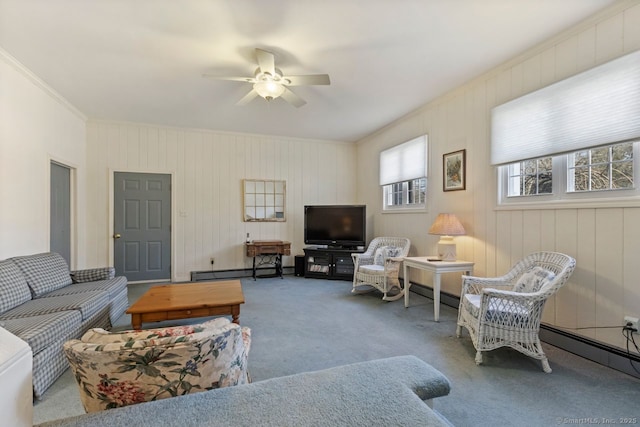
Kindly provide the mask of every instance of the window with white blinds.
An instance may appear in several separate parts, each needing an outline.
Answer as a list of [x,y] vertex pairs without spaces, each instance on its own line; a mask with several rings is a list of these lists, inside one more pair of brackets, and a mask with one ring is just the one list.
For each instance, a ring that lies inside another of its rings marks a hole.
[[385,185],[427,177],[427,135],[423,135],[383,151],[380,154],[380,185]]
[[380,152],[380,183],[383,193],[383,210],[403,210],[424,208],[426,204],[427,164],[427,136],[424,135]]
[[491,112],[491,165],[502,165],[514,162],[571,152],[582,149],[640,138],[640,51],[636,51],[496,107]]

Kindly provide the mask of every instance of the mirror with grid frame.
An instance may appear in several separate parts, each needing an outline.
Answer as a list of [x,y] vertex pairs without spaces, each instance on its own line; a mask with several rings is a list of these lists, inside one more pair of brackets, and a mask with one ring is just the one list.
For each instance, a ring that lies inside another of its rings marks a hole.
[[245,222],[265,221],[266,222],[282,222],[286,221],[285,209],[286,191],[286,181],[282,180],[261,180],[245,179],[243,182],[243,214]]

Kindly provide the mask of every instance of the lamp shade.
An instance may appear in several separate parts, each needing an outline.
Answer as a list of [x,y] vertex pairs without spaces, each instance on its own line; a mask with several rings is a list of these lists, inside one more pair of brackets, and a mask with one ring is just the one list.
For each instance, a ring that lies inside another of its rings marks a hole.
[[429,234],[440,235],[454,236],[455,235],[462,235],[467,234],[463,226],[459,220],[454,214],[448,213],[439,213],[428,232]]

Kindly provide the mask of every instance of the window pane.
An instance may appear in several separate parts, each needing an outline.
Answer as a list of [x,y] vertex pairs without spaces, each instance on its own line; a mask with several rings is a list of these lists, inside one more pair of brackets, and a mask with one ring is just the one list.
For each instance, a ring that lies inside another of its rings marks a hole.
[[583,151],[579,151],[570,156],[572,156],[574,160],[574,165],[577,166],[583,166],[588,165],[589,161],[589,152],[590,151],[587,150]]
[[539,171],[549,171],[549,173],[552,169],[552,159],[553,158],[549,157],[547,158],[539,159],[538,162],[538,167]]
[[530,196],[540,194],[551,194],[553,190],[552,181],[552,173],[553,157],[546,157],[541,159],[526,160],[518,163],[509,165],[508,169],[509,175],[507,192],[509,196]]
[[383,186],[384,206],[385,208],[394,207],[400,208],[405,207],[411,208],[424,206],[426,202],[426,178],[421,178],[419,179],[411,180],[387,185]]
[[509,176],[513,176],[517,175],[517,176],[521,175],[521,164],[519,163],[514,163],[516,164],[512,164],[508,165],[509,175]]
[[592,155],[591,162],[593,164],[602,163],[606,163],[609,162],[609,147],[603,147],[601,148],[592,149],[591,152],[591,157]]
[[633,188],[633,162],[622,162],[620,163],[614,163],[612,166],[612,188]]
[[514,177],[510,177],[509,180],[509,188],[508,195],[511,196],[517,196],[521,195],[522,191],[521,190],[521,178],[520,176],[516,176]]
[[589,191],[589,167],[581,167],[573,169],[574,179],[574,187],[573,191]]
[[537,169],[537,161],[535,160],[528,160],[523,162],[524,174],[535,174]]
[[546,172],[539,174],[538,190],[538,194],[551,194],[553,189],[552,186],[552,172]]
[[614,161],[627,160],[631,160],[633,157],[633,143],[629,142],[630,143],[623,143],[612,147],[612,160]]
[[537,176],[535,175],[526,175],[524,178],[524,183],[522,195],[533,195],[537,194]]
[[591,186],[591,190],[598,190],[609,189],[609,164],[605,165],[596,165],[592,166],[591,171],[591,180],[590,178]]

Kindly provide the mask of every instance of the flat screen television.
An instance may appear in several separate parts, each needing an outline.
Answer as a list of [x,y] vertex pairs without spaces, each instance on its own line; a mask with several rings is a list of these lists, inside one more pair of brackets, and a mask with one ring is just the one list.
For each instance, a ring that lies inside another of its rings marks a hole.
[[366,229],[366,205],[308,205],[304,207],[304,240],[305,244],[325,245],[335,247],[351,248],[365,245]]

